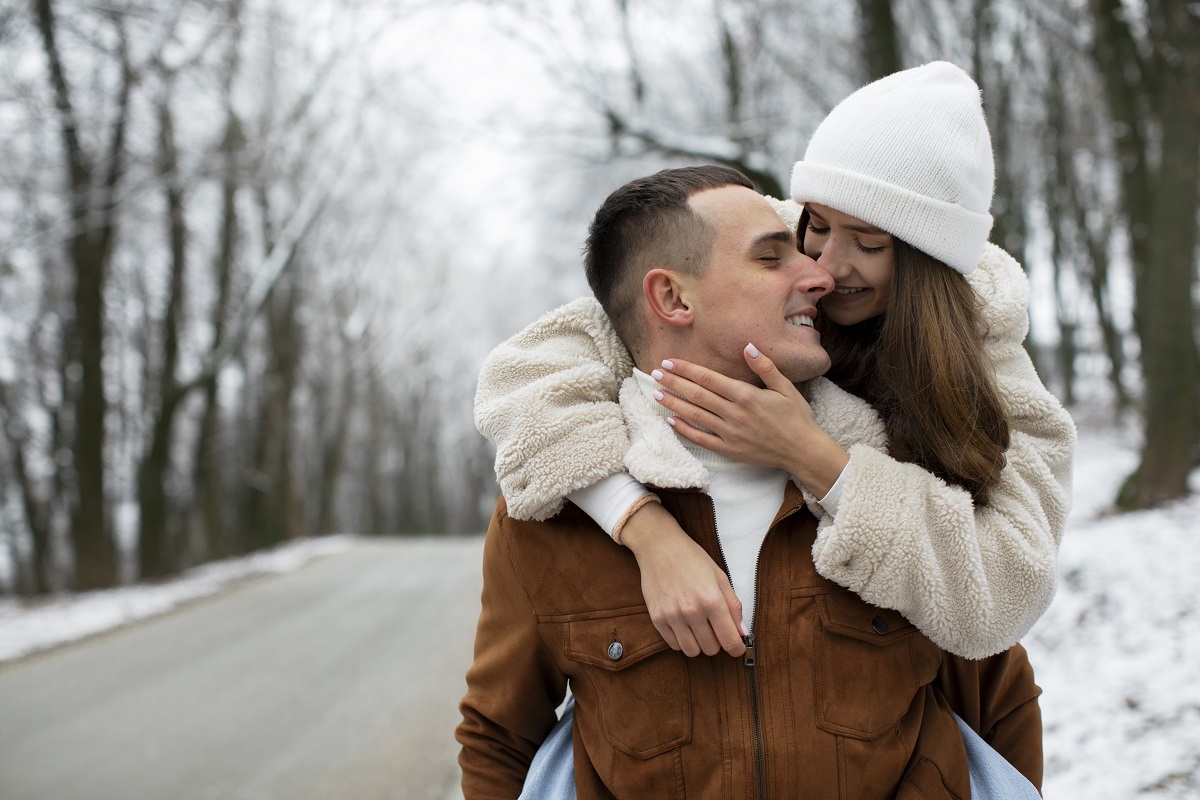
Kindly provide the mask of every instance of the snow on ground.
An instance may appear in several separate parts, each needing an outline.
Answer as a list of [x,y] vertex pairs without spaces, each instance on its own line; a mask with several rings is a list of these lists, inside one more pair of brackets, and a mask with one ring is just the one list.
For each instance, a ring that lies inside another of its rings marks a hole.
[[1130,798],[1200,798],[1200,611],[1196,608],[1200,585],[1200,495],[1155,512],[1113,515],[1108,510],[1122,479],[1136,466],[1135,438],[1115,432],[1082,433],[1076,455],[1074,510],[1061,546],[1059,590],[1053,604],[1024,642],[1044,692],[1041,701],[1045,730],[1046,774],[1044,793],[1049,800],[1126,800]]
[[[1045,796],[1050,800],[1127,800],[1140,797],[1171,800],[1200,797],[1200,615],[1196,607],[1200,582],[1200,494],[1164,510],[1114,516],[1108,511],[1120,482],[1136,465],[1136,436],[1114,430],[1084,430],[1076,454],[1074,509],[1062,545],[1060,586],[1054,603],[1025,642],[1041,684],[1046,756]],[[191,600],[217,592],[249,576],[295,569],[310,559],[353,546],[351,537],[299,541],[274,551],[199,567],[174,582],[56,598],[29,605],[13,600],[0,601],[0,662],[165,611]]]
[[169,611],[185,603],[215,594],[249,577],[291,571],[318,557],[344,551],[352,545],[352,539],[347,536],[332,536],[297,541],[245,557],[214,562],[194,568],[172,581],[27,601],[0,599],[0,662],[17,658],[45,649]]

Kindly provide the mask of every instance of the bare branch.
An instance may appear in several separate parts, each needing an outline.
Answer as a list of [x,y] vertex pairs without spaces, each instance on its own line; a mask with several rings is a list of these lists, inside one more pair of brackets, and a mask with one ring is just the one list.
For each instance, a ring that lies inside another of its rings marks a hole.
[[99,226],[101,231],[101,252],[108,255],[115,237],[118,203],[117,198],[118,188],[125,163],[125,144],[130,112],[130,100],[137,77],[130,60],[127,38],[123,27],[118,22],[119,49],[122,71],[122,80],[117,100],[116,118],[113,123],[113,131],[107,158],[108,168],[102,187],[103,197],[101,222]]
[[212,378],[232,355],[239,351],[249,333],[253,321],[259,314],[269,298],[272,291],[291,266],[300,243],[319,218],[324,207],[332,195],[354,150],[352,141],[357,138],[360,129],[356,126],[343,141],[331,149],[339,157],[330,160],[325,169],[312,181],[312,187],[304,196],[280,232],[239,307],[232,316],[229,335],[211,351],[197,374],[180,385],[179,394],[186,394]]
[[82,226],[87,216],[87,198],[92,166],[78,138],[78,124],[70,87],[65,72],[57,39],[57,24],[52,0],[33,0],[33,6],[47,61],[55,97],[55,103],[60,115],[59,127],[68,161],[73,214]]
[[673,137],[627,121],[614,108],[606,107],[602,112],[615,136],[628,137],[638,142],[651,151],[670,156],[707,161],[732,167],[746,174],[757,186],[761,192],[777,197],[785,197],[782,185],[768,168],[766,155],[744,152],[737,143],[727,137],[678,136]]

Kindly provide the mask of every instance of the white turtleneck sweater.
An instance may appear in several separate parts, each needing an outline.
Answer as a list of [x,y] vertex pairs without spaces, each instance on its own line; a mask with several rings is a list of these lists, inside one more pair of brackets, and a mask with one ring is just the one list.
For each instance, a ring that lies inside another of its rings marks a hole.
[[[710,478],[710,497],[714,506],[717,534],[732,585],[743,606],[743,620],[747,630],[753,630],[757,559],[768,529],[781,506],[789,477],[786,471],[739,463],[680,438],[680,442],[708,471]],[[568,495],[570,499],[610,533],[634,500],[648,491],[625,472]],[[653,400],[653,392],[663,390],[649,375],[635,369],[634,374],[639,386],[664,419],[674,414]]]

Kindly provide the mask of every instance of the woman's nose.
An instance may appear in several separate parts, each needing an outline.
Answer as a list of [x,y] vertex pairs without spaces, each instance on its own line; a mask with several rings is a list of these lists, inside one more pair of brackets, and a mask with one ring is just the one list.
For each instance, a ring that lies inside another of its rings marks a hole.
[[818,253],[812,256],[822,268],[836,279],[847,272],[845,263],[845,259],[835,256],[835,249],[827,245]]

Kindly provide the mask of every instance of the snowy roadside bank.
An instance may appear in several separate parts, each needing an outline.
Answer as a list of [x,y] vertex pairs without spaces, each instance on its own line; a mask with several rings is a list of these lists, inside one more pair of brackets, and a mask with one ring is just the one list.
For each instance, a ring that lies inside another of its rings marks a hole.
[[243,580],[256,576],[289,572],[316,558],[342,552],[353,546],[354,537],[341,535],[295,541],[271,550],[197,566],[176,579],[158,584],[142,584],[74,595],[61,595],[30,601],[7,598],[0,600],[0,663],[167,612],[191,601],[214,595]]

